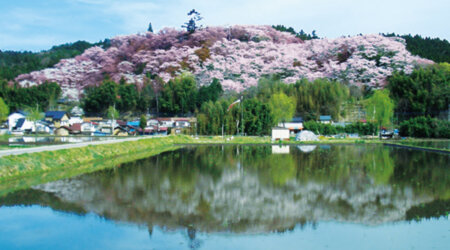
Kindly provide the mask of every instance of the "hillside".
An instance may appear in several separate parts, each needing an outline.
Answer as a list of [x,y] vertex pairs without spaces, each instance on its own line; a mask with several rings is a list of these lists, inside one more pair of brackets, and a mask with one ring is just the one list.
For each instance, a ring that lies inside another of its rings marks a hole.
[[397,71],[404,71],[409,74],[416,64],[429,64],[433,62],[414,55],[406,50],[404,39],[396,37],[387,37],[380,35],[366,35],[333,39],[316,39],[304,41],[290,33],[278,31],[269,26],[234,26],[229,28],[221,27],[210,27],[199,30],[192,34],[173,29],[165,29],[157,34],[149,33],[116,37],[111,40],[111,46],[106,50],[96,46],[85,50],[83,54],[70,59],[63,59],[53,67],[20,75],[15,80],[23,86],[30,86],[48,81],[54,81],[60,84],[64,95],[77,100],[86,86],[99,84],[108,74],[115,82],[122,78],[141,87],[146,77],[160,76],[166,82],[184,70],[192,72],[200,84],[210,83],[213,78],[219,79],[226,90],[240,91],[256,84],[260,77],[270,74],[278,74],[286,83],[292,83],[301,78],[315,79],[320,78],[336,79],[349,84],[377,86],[384,86],[386,77]]
[[83,53],[87,49],[94,46],[99,46],[107,49],[109,41],[107,39],[102,42],[94,43],[94,44],[84,41],[80,41],[54,46],[49,50],[38,52],[32,52],[26,51],[22,52],[16,51],[0,51],[0,79],[11,80],[22,74],[51,67],[58,63],[61,59],[72,58]]

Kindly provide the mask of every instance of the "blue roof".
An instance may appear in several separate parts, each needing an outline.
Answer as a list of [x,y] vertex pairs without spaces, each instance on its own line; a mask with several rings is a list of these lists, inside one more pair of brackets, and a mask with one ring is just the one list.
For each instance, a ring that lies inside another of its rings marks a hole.
[[324,116],[320,116],[320,121],[331,121],[331,116],[329,115],[322,115]]
[[139,123],[141,122],[138,121],[131,121],[126,123],[128,124],[126,125],[137,127],[139,127]]
[[290,121],[295,123],[296,122],[303,122],[304,121],[302,117],[296,117],[292,118],[292,121]]
[[67,113],[64,111],[47,111],[45,114],[45,116],[46,118],[51,117],[53,119],[59,120],[63,118],[63,116]]
[[21,128],[25,122],[25,118],[20,118],[19,120],[18,118],[15,128]]

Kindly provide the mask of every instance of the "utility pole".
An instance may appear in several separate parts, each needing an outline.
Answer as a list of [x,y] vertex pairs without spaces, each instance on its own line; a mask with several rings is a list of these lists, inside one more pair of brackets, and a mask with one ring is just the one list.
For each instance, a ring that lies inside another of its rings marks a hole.
[[241,96],[241,103],[240,101],[241,107],[241,134],[243,137],[244,133],[244,129],[243,124],[244,126],[243,115],[243,96]]

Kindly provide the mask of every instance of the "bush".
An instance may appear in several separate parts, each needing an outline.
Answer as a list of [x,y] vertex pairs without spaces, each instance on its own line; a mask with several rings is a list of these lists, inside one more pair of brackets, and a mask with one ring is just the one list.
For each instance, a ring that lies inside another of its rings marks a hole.
[[363,123],[359,122],[350,124],[344,127],[340,126],[336,126],[329,124],[324,124],[316,122],[311,120],[312,121],[305,122],[304,125],[305,129],[323,135],[332,135],[340,133],[357,133],[360,135],[371,135],[377,133],[377,126],[373,123],[367,122],[369,123]]
[[450,138],[450,123],[446,121],[440,120],[439,119],[422,116],[414,118],[405,121],[400,124],[400,136],[406,136],[424,138]]

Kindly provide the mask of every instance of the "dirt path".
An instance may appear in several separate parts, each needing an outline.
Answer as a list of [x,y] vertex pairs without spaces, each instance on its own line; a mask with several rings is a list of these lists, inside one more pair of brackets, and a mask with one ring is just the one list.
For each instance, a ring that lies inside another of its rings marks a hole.
[[105,141],[99,141],[87,142],[67,144],[47,146],[43,146],[28,148],[10,149],[4,150],[0,150],[0,157],[11,155],[18,155],[28,153],[32,153],[48,151],[52,151],[64,149],[77,148],[92,145],[111,144],[129,141],[135,141],[139,140],[160,137],[158,136],[138,136],[136,137],[126,137],[122,139],[109,140]]

